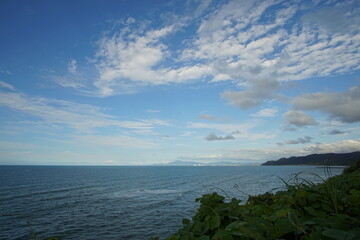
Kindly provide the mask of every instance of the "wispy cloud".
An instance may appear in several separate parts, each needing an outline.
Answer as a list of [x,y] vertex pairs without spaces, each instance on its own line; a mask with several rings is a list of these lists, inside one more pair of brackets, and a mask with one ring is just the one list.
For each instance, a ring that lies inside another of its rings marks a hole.
[[160,110],[153,109],[150,109],[146,110],[146,112],[151,113],[158,113],[162,111]]
[[191,0],[198,3],[199,3],[195,9],[194,16],[197,17],[201,16],[206,9],[208,8],[212,1],[213,0]]
[[12,90],[16,90],[15,89],[12,85],[2,81],[0,81],[0,88],[4,88]]
[[277,146],[273,147],[266,147],[264,146],[256,148],[236,148],[238,149],[230,148],[212,149],[210,154],[190,154],[181,156],[182,159],[193,160],[199,160],[208,162],[227,161],[232,161],[242,163],[250,163],[255,162],[259,163],[264,162],[270,160],[276,160],[280,158],[286,157],[297,156],[303,156],[311,154],[320,153],[344,153],[358,151],[360,148],[360,139],[356,139],[352,140],[344,140],[336,142],[330,143],[317,143],[309,145],[305,145],[304,147],[291,147],[294,145],[289,145],[281,147],[281,148]]
[[285,145],[289,145],[302,144],[309,143],[311,142],[313,138],[308,136],[303,136],[305,137],[294,139],[296,140],[285,140],[287,141],[277,143],[277,145],[281,146]]
[[94,85],[98,88],[104,96],[116,94],[116,88],[119,92],[139,86],[157,85],[171,83],[180,83],[201,78],[208,73],[208,67],[198,64],[179,67],[163,67],[162,65],[167,58],[173,54],[168,47],[162,40],[177,31],[182,25],[177,23],[158,29],[143,31],[135,31],[136,26],[128,26],[113,36],[107,36],[99,41],[99,49],[97,53],[97,65],[100,75],[99,79],[95,81]]
[[206,120],[214,122],[225,122],[230,120],[226,117],[219,117],[203,113],[201,114],[196,118]]
[[10,76],[14,75],[13,74],[12,72],[8,70],[0,69],[0,73]]
[[206,114],[202,114],[198,116],[199,119],[203,119],[211,121],[217,120],[216,119],[214,116]]
[[156,126],[168,126],[171,124],[166,121],[158,119],[144,119],[137,121],[130,121],[118,120],[113,116],[103,113],[103,109],[98,107],[86,104],[80,104],[75,102],[39,97],[35,97],[29,96],[20,92],[8,91],[0,91],[0,106],[31,116],[36,118],[30,121],[40,122],[47,124],[53,124],[59,126],[70,128],[79,132],[92,132],[99,128],[114,127],[120,130],[121,128],[139,130],[152,129]]
[[272,108],[264,108],[258,111],[257,113],[251,114],[251,116],[256,117],[271,117],[276,116],[276,115],[278,112],[278,108],[276,107]]
[[71,59],[68,64],[68,72],[73,74],[77,72],[77,61],[75,59]]
[[[316,76],[325,76],[343,73],[359,69],[360,60],[358,51],[359,45],[358,9],[352,11],[350,2],[338,4],[339,6],[321,6],[329,10],[323,13],[329,18],[312,18],[309,22],[310,16],[304,15],[303,21],[292,25],[293,20],[303,13],[303,9],[308,9],[314,15],[318,14],[310,10],[313,6],[300,2],[289,5],[283,3],[281,8],[277,9],[273,15],[269,14],[269,7],[280,3],[273,1],[249,1],[245,2],[231,1],[217,11],[211,14],[202,22],[192,48],[184,50],[184,58],[206,60],[212,68],[213,80],[231,80],[235,82],[250,82],[249,88],[242,91],[227,91],[222,94],[231,103],[245,109],[259,105],[264,100],[272,96],[272,92],[276,90],[276,86],[268,89],[264,94],[256,86],[253,82],[265,79],[274,79],[278,81],[300,80]],[[343,31],[338,27],[330,27],[339,24],[331,17],[331,12],[336,11],[341,7],[341,15],[345,17],[348,31]],[[267,19],[267,16],[275,16],[271,19]],[[260,94],[255,90],[259,90]]]
[[184,137],[188,137],[193,135],[197,133],[198,132],[192,132],[188,131],[183,133],[179,136]]
[[233,124],[231,123],[211,123],[195,122],[191,122],[186,126],[189,128],[207,129],[211,129],[219,131],[230,134],[234,132],[234,131],[245,132],[254,127],[257,124],[253,123]]
[[[218,131],[224,133],[233,137],[237,139],[248,139],[252,140],[267,139],[272,138],[275,136],[273,134],[267,133],[254,133],[250,132],[258,125],[258,122],[254,121],[250,122],[252,123],[210,123],[196,122],[192,122],[188,123],[187,128],[202,129],[208,129],[212,131]],[[209,137],[213,137],[213,134],[212,136]]]
[[103,135],[92,135],[86,134],[88,135],[78,135],[72,136],[71,141],[72,142],[78,144],[83,144],[93,146],[119,147],[125,148],[129,148],[148,149],[153,148],[157,146],[157,144],[152,141],[142,139],[124,135],[105,136]]
[[24,150],[28,151],[30,149],[36,148],[38,147],[34,144],[28,143],[17,142],[11,141],[0,141],[0,149],[3,150],[19,150],[24,151]]
[[[131,17],[121,23],[116,30],[106,32],[98,42],[96,52],[89,63],[96,72],[88,79],[79,69],[79,63],[74,59],[70,59],[65,76],[54,78],[60,85],[75,88],[84,93],[105,97],[110,95],[135,93],[141,87],[169,84],[179,84],[196,81],[230,81],[242,89],[222,92],[222,96],[231,103],[243,109],[254,107],[273,97],[283,81],[301,80],[313,77],[334,75],[354,71],[360,69],[360,49],[359,9],[352,6],[353,1],[343,1],[335,6],[330,2],[320,3],[303,1],[291,3],[277,1],[250,1],[232,1],[217,4],[216,8],[209,8],[211,1],[187,1],[197,6],[192,9],[192,14],[203,18],[189,17],[184,13],[171,21],[165,21],[157,27]],[[189,26],[196,29],[191,35],[180,33]],[[180,46],[173,45],[171,39],[175,37],[185,43]],[[334,21],[334,14],[339,17],[339,21]],[[80,81],[85,78],[89,81]]]
[[88,85],[91,81],[95,79],[95,77],[93,76],[89,77],[85,75],[90,73],[90,69],[84,69],[83,71],[79,71],[78,66],[78,62],[74,59],[70,59],[68,62],[66,70],[62,73],[60,73],[50,69],[44,74],[43,78],[48,79],[63,87],[72,88],[83,94],[87,92],[89,87]]

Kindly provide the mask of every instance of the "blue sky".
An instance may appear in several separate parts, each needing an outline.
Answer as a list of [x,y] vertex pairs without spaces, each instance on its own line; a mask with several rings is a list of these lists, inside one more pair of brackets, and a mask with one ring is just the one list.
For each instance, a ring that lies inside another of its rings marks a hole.
[[255,1],[249,0],[227,1],[198,0],[174,1],[119,0],[115,1],[56,1],[52,0],[34,1],[2,0],[0,6],[0,164],[28,164],[125,165],[157,164],[180,160],[208,163],[226,161],[243,164],[255,164],[284,157],[331,152],[350,152],[360,150],[360,1],[299,1]]

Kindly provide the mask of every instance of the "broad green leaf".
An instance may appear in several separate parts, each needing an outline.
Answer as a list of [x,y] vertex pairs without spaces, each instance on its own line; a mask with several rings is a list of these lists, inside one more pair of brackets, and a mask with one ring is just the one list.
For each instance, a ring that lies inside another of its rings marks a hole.
[[201,232],[202,235],[208,233],[209,229],[209,221],[205,221],[202,225],[202,234]]
[[190,224],[190,220],[185,218],[182,220],[183,225],[189,225]]
[[312,215],[318,217],[326,217],[327,214],[326,213],[322,211],[316,210],[312,207],[304,207],[305,210]]
[[194,234],[200,235],[202,232],[202,226],[201,222],[195,222],[195,223],[192,228],[193,229],[191,229]]
[[277,211],[276,212],[275,214],[279,217],[283,217],[288,215],[288,213],[292,211],[291,208],[285,208]]
[[329,205],[328,203],[322,202],[321,204],[321,208],[328,212],[332,212],[333,210]]
[[233,238],[231,232],[225,231],[226,230],[221,230],[217,232],[216,232],[212,239],[215,240],[233,240]]
[[286,218],[282,218],[275,222],[274,226],[271,228],[269,233],[270,233],[271,238],[279,238],[289,233],[294,231],[294,227],[292,223]]
[[216,216],[212,216],[209,221],[209,227],[211,230],[219,227],[221,222],[220,216],[218,215],[214,215]]
[[198,240],[209,240],[210,239],[209,236],[203,235],[199,237]]
[[332,239],[341,240],[350,240],[354,239],[355,235],[354,233],[349,232],[341,230],[335,229],[327,229],[323,231],[322,234],[323,235]]
[[242,226],[245,226],[249,223],[241,221],[236,221],[234,222],[233,222],[228,225],[227,225],[225,229],[231,231],[235,229],[237,229]]

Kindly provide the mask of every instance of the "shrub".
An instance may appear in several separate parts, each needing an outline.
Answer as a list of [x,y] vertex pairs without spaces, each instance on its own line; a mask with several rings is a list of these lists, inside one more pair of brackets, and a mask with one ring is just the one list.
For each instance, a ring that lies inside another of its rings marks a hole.
[[[295,184],[286,184],[286,190],[275,193],[267,193],[256,196],[250,196],[246,204],[240,204],[240,200],[234,198],[226,203],[224,197],[216,193],[207,194],[195,200],[200,202],[200,207],[192,220],[184,219],[182,228],[167,240],[246,240],[254,239],[258,240],[279,239],[300,239],[313,240],[324,239],[351,240],[360,239],[360,170],[355,169],[349,173],[333,177],[320,184],[315,184],[303,181],[297,176],[293,179]],[[359,169],[359,162],[355,168]]]

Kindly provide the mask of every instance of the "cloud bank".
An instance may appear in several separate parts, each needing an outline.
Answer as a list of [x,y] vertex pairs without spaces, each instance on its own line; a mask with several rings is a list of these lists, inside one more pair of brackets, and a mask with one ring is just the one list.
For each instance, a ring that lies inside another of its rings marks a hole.
[[349,123],[356,122],[360,121],[360,86],[355,86],[344,92],[336,92],[320,93],[322,92],[301,95],[293,99],[292,103],[296,109],[318,111],[330,114],[330,116],[341,121]]
[[[360,27],[359,23],[360,9],[353,6],[353,1],[347,1],[334,3],[321,1],[316,2],[302,1],[295,1],[290,4],[286,1],[250,1],[230,1],[223,3],[211,4],[211,1],[194,1],[195,7],[192,7],[192,17],[186,12],[174,14],[176,20],[163,22],[156,27],[145,20],[132,18],[124,19],[115,30],[106,32],[98,42],[97,49],[90,63],[97,70],[85,87],[77,79],[58,78],[58,83],[64,86],[73,87],[92,95],[105,97],[113,95],[136,92],[139,87],[173,84],[182,84],[192,82],[204,82],[231,81],[240,89],[226,91],[221,95],[231,103],[243,109],[254,107],[266,100],[273,97],[281,82],[306,79],[313,77],[334,75],[360,70]],[[68,72],[79,76],[79,63],[73,59],[69,59]],[[346,116],[344,121],[354,121],[356,117]],[[182,42],[178,45],[173,44],[174,39]],[[192,32],[183,32],[190,28],[196,29]],[[339,21],[334,21],[336,15]],[[194,8],[196,13],[194,18]]]

